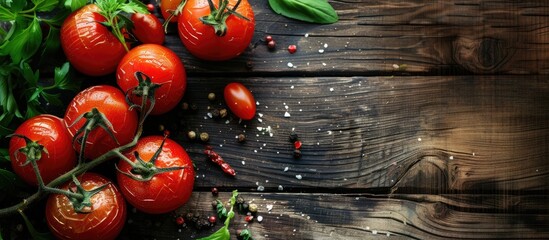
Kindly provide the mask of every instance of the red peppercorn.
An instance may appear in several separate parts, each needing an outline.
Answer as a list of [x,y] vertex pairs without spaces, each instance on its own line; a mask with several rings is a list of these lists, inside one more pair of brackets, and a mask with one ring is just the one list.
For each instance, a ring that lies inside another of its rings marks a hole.
[[216,216],[210,216],[208,219],[208,220],[211,224],[215,224],[217,221],[217,220]]
[[153,12],[155,8],[156,7],[152,4],[150,3],[146,5],[147,9],[149,12]]
[[297,46],[292,44],[293,45],[289,45],[288,48],[288,52],[291,54],[295,53],[297,50]]
[[217,196],[218,194],[218,189],[214,187],[211,189],[211,192],[213,196]]
[[254,217],[252,215],[248,215],[245,217],[245,221],[249,223],[250,222],[252,222]]
[[302,145],[302,142],[298,140],[294,142],[294,148],[298,150],[301,149]]
[[184,218],[182,216],[178,216],[175,220],[177,225],[183,225],[185,222]]
[[268,43],[272,41],[273,41],[273,37],[270,35],[268,35],[265,37],[265,41]]
[[275,49],[276,45],[275,41],[273,40],[272,40],[267,43],[267,47],[271,50]]

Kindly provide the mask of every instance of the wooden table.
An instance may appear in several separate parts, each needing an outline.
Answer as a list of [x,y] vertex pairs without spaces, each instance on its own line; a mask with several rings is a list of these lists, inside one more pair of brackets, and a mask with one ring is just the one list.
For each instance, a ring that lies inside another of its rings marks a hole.
[[[341,18],[338,23],[327,25],[308,24],[288,19],[274,13],[265,0],[251,0],[256,16],[256,29],[252,45],[242,56],[224,63],[205,62],[188,55],[172,26],[165,45],[177,52],[186,67],[189,82],[184,100],[198,105],[198,112],[188,112],[178,109],[164,116],[149,119],[149,134],[160,134],[156,127],[161,124],[187,149],[197,167],[195,189],[190,201],[177,212],[213,215],[211,187],[220,189],[219,199],[227,200],[236,188],[246,200],[257,204],[263,221],[246,224],[243,214],[237,214],[230,227],[232,234],[238,229],[250,228],[254,239],[348,239],[549,238],[549,81],[549,2],[541,0],[510,1],[498,0],[403,1],[399,0],[329,0]],[[151,216],[131,209],[121,239],[190,239],[211,234],[216,229],[199,231],[175,225],[173,214]],[[208,117],[208,106],[215,107],[206,97],[210,91],[222,97],[223,87],[230,82],[241,82],[251,90],[259,104],[256,119],[240,122],[235,117],[221,120]],[[210,133],[209,144],[237,170],[236,178],[225,175],[203,155],[204,144],[188,140],[185,136],[187,130]],[[293,146],[288,139],[293,129],[303,142],[302,159],[293,159]],[[262,39],[267,35],[272,35],[277,43],[276,51],[269,51]],[[239,144],[234,137],[245,132],[248,141]],[[298,51],[291,55],[286,49],[289,44],[297,45]]]

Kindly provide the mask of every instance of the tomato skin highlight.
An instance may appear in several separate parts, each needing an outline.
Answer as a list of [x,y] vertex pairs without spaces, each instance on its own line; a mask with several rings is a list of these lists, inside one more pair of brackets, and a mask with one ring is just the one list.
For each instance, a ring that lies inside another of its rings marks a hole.
[[95,4],[89,4],[77,10],[69,15],[62,24],[60,34],[61,45],[65,54],[72,66],[76,68],[79,72],[92,76],[102,76],[114,72],[119,61],[126,53],[124,46],[106,27],[99,23],[107,21],[103,16],[98,13],[99,9]]
[[[138,125],[138,118],[136,110],[129,110],[129,105],[125,99],[125,95],[119,89],[112,86],[104,85],[98,85],[85,89],[77,94],[68,105],[64,118],[65,124],[71,136],[74,137],[75,133],[85,124],[86,120],[85,118],[80,119],[78,123],[73,123],[80,116],[96,107],[109,120],[113,127],[113,131],[118,143],[102,128],[98,127],[91,131],[87,140],[84,156],[88,159],[94,159],[114,148],[128,143],[132,141]],[[74,148],[78,153],[80,150],[80,144],[76,140],[74,144]]]
[[[210,9],[207,1],[199,0],[188,0],[178,21],[178,32],[182,42],[190,53],[196,57],[204,60],[215,61],[223,61],[231,59],[238,56],[248,48],[253,37],[255,26],[255,17],[251,6],[247,0],[242,0],[236,11],[250,20],[249,21],[238,17],[233,14],[226,19],[227,31],[225,35],[221,37],[215,34],[215,30],[212,26],[204,24],[199,18],[210,14]],[[236,4],[237,0],[230,0],[228,8],[232,8]],[[216,8],[219,1],[213,1]]]
[[[93,173],[86,173],[77,178],[84,189],[88,191],[108,183],[107,187],[91,197],[92,209],[90,213],[76,213],[68,197],[58,194],[51,194],[46,204],[46,218],[50,231],[59,239],[68,239],[88,240],[103,239],[107,240],[114,239],[119,235],[125,223],[127,212],[125,200],[122,195],[116,187],[111,181],[100,175]],[[60,188],[66,190],[71,186],[74,187],[74,183],[70,182]]]
[[134,25],[132,32],[139,41],[143,43],[149,43],[162,45],[165,39],[165,35],[164,30],[160,21],[154,14],[149,14],[135,13],[131,15],[131,19]]
[[[143,212],[154,214],[166,213],[174,210],[186,203],[191,196],[194,184],[195,174],[192,161],[182,146],[170,139],[166,139],[162,150],[155,163],[156,168],[177,167],[184,166],[184,169],[166,172],[158,174],[148,181],[138,181],[133,179],[118,172],[117,178],[121,191],[128,202],[133,206]],[[126,153],[126,157],[133,161],[137,161],[133,153],[137,151],[139,155],[145,162],[149,162],[154,154],[160,146],[163,139],[161,136],[148,136],[140,139],[135,147]],[[130,173],[131,167],[126,161],[120,160],[117,167],[123,172]]]
[[[139,85],[134,73],[138,71],[143,73],[149,77],[153,83],[162,84],[155,92],[155,105],[150,114],[157,115],[165,113],[177,106],[177,105],[184,95],[187,81],[185,68],[179,57],[170,49],[160,45],[152,44],[145,44],[132,49],[121,61],[118,67],[116,76],[118,85],[125,93]],[[131,99],[134,104],[141,104],[141,97],[132,97]]]
[[244,120],[251,120],[255,116],[256,110],[256,103],[254,98],[250,91],[241,83],[232,82],[225,86],[224,93],[224,98],[226,103],[229,108],[235,115]]
[[[31,118],[22,123],[16,130],[15,134],[21,135],[25,136],[33,141],[36,141],[46,149],[47,153],[43,151],[40,159],[36,162],[45,185],[59,176],[75,167],[77,158],[75,153],[72,148],[72,139],[65,126],[63,119],[52,115],[42,114]],[[18,150],[26,146],[25,139],[15,136],[10,139],[9,150],[12,167],[15,173],[27,183],[34,186],[38,186],[37,179],[31,164],[23,165],[26,161],[26,157],[23,153],[19,153]]]

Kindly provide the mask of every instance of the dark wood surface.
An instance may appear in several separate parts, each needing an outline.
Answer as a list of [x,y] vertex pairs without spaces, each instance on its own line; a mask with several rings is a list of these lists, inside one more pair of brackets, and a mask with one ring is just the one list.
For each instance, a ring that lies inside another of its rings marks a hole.
[[[148,134],[161,134],[158,128],[161,124],[190,154],[197,168],[197,177],[192,199],[177,212],[213,215],[211,187],[220,188],[220,199],[227,200],[232,190],[238,189],[245,199],[258,204],[263,221],[246,224],[241,213],[231,223],[231,232],[248,227],[256,239],[410,239],[487,238],[538,239],[549,238],[549,44],[549,2],[540,0],[515,1],[431,0],[329,0],[341,18],[338,23],[327,25],[309,24],[288,19],[274,13],[265,0],[250,0],[256,15],[256,30],[251,47],[238,58],[220,63],[201,61],[188,54],[171,25],[165,44],[180,56],[188,72],[188,86],[184,101],[198,105],[196,113],[177,109],[163,116],[148,119]],[[121,239],[191,239],[209,234],[216,229],[199,231],[177,226],[172,214],[146,215],[131,208]],[[223,102],[209,102],[206,94],[213,92],[220,96],[226,83],[242,82],[252,91],[258,103],[258,114],[253,120],[240,122],[237,118],[215,119],[208,117],[208,108],[222,107]],[[236,169],[237,177],[225,176],[218,167],[208,161],[203,153],[204,144],[188,140],[185,135],[188,130],[210,133],[209,144]],[[289,133],[296,130],[304,144],[301,159],[293,159]],[[262,39],[271,34],[278,44],[276,51],[269,51]],[[289,54],[286,48],[290,43],[298,46],[297,54]],[[248,141],[239,144],[234,137],[245,132]],[[268,127],[272,128],[271,135],[263,130]]]
[[[355,1],[330,1],[340,16],[340,22],[328,26],[296,22],[273,13],[266,1],[252,1],[256,17],[256,30],[252,46],[240,57],[222,64],[200,61],[188,54],[171,28],[165,45],[176,51],[186,65],[190,77],[185,99],[200,106],[197,112],[189,113],[178,109],[165,116],[151,120],[151,126],[162,125],[176,133],[175,137],[188,150],[199,170],[192,200],[179,211],[212,215],[210,187],[219,187],[223,192],[219,198],[228,199],[230,190],[238,189],[244,198],[259,204],[263,222],[246,225],[241,214],[234,221],[230,231],[249,227],[255,239],[366,239],[375,238],[416,239],[479,238],[549,238],[549,161],[549,85],[547,75],[549,68],[549,3],[545,1]],[[211,91],[221,96],[224,85],[233,81],[243,82],[253,92],[258,102],[258,116],[251,121],[240,122],[235,118],[217,120],[207,117],[208,108],[221,106],[207,100],[206,95]],[[130,215],[131,222],[124,232],[125,238],[166,239],[188,239],[209,234],[176,226],[171,215],[151,217],[137,212]],[[203,144],[189,141],[184,135],[188,129],[211,134],[210,144],[238,171],[235,178],[224,175],[202,155]],[[304,143],[301,160],[294,160],[288,136],[293,129]],[[262,39],[271,34],[278,44],[276,51],[269,51]],[[236,141],[234,136],[245,132],[248,140],[243,144]],[[290,43],[298,46],[297,54],[289,54],[285,49]],[[272,136],[259,128],[272,128]],[[271,212],[265,207],[273,204]]]

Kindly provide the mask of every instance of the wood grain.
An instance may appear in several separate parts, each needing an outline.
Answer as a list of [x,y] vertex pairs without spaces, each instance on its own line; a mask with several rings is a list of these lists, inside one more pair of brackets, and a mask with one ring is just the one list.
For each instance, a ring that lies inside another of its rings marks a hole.
[[[276,191],[279,186],[297,191],[355,191],[428,193],[473,192],[480,193],[547,191],[549,181],[547,156],[549,144],[549,86],[545,76],[451,76],[447,77],[384,77],[242,78],[237,80],[249,87],[259,104],[256,119],[240,123],[236,117],[219,120],[208,118],[208,108],[224,107],[223,101],[210,103],[205,96],[211,91],[221,96],[223,87],[229,82],[223,78],[191,78],[186,96],[200,108],[197,112],[191,113],[175,110],[172,115],[150,120],[153,134],[158,124],[164,125],[183,146],[187,148],[198,168],[197,187],[237,187],[253,190],[262,185],[268,191]],[[236,179],[224,175],[217,166],[208,162],[203,153],[204,144],[189,141],[184,134],[189,130],[209,133],[211,145],[237,170]],[[291,130],[296,130],[303,143],[302,158],[296,161],[292,156],[293,146],[288,140]],[[245,143],[237,143],[235,136],[243,132],[248,136]],[[257,128],[272,128],[272,137]],[[283,117],[287,111],[291,117]]]
[[[222,64],[201,61],[189,55],[179,40],[175,26],[171,26],[165,45],[177,52],[185,63],[189,72],[197,75],[228,74],[246,75],[323,76],[388,75],[458,75],[474,73],[539,74],[549,74],[549,2],[541,0],[513,1],[498,0],[492,1],[455,0],[419,1],[381,0],[376,1],[362,0],[330,1],[341,18],[336,24],[324,25],[312,24],[291,20],[276,14],[269,7],[267,1],[251,1],[256,17],[256,31],[250,48],[240,57]],[[272,35],[278,44],[274,52],[268,50],[263,39],[267,35]],[[298,52],[290,55],[286,49],[289,44],[297,44]],[[293,67],[288,67],[288,63],[292,63]]]
[[[345,194],[340,195],[328,194],[266,193],[241,193],[245,200],[258,204],[259,208],[257,215],[263,216],[263,223],[254,222],[247,225],[244,219],[245,213],[238,213],[230,226],[233,237],[237,229],[249,228],[255,239],[430,239],[484,239],[488,238],[503,239],[539,239],[549,237],[549,209],[546,203],[547,195],[516,196],[486,195],[395,195],[391,197],[384,195]],[[207,235],[217,229],[198,231],[190,227],[183,228],[176,225],[171,215],[152,216],[133,211],[129,216],[129,221],[123,233],[123,239],[190,239]],[[210,193],[195,192],[189,203],[177,212],[183,214],[190,212],[204,216],[215,214],[209,202],[214,199]],[[229,193],[222,193],[218,199],[223,200],[229,199]],[[272,211],[267,211],[267,205],[272,205]]]

